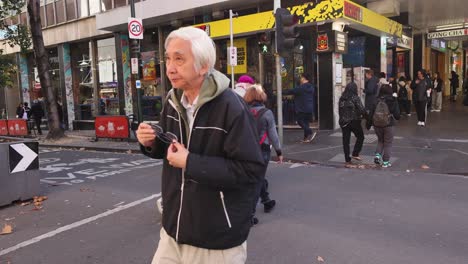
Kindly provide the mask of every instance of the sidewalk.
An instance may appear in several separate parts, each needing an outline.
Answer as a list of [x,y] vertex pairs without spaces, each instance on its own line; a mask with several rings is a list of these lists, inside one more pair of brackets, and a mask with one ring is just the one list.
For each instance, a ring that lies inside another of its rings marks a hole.
[[[468,107],[463,107],[460,103],[452,104],[448,103],[441,113],[428,113],[427,127],[420,127],[416,125],[417,121],[415,113],[411,117],[403,116],[395,128],[395,138],[392,159],[393,167],[385,169],[395,171],[420,171],[436,173],[468,175],[468,116]],[[329,131],[319,131],[315,140],[310,143],[300,143],[302,136],[302,130],[284,129],[284,143],[283,152],[286,159],[292,161],[314,163],[336,167],[344,167],[344,157],[342,147],[341,130]],[[45,136],[39,136],[40,147],[53,148],[58,147],[88,150],[132,153],[139,153],[139,147],[135,140],[125,141],[106,139],[101,139],[94,141],[94,130],[84,130],[80,131],[66,131],[67,138],[54,142],[44,141]],[[365,131],[366,135],[363,149],[361,155],[364,160],[360,164],[373,164],[373,157],[377,139],[376,135],[372,131]],[[354,137],[352,137],[352,149],[354,142]]]

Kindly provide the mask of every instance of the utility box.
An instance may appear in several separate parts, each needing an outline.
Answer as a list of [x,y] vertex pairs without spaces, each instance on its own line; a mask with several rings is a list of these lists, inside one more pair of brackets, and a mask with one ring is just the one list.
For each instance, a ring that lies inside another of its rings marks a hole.
[[0,142],[0,206],[7,205],[17,200],[27,200],[32,198],[40,193],[39,153],[38,151],[39,145],[37,141],[20,141],[12,139],[2,139]]

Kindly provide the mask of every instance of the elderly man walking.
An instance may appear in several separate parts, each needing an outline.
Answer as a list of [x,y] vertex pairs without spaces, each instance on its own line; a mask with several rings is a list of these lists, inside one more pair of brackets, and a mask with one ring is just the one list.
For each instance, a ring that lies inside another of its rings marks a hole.
[[245,263],[247,256],[246,242],[252,223],[252,214],[253,206],[258,198],[256,188],[265,175],[266,165],[263,159],[253,118],[243,100],[229,88],[229,79],[214,69],[216,54],[213,41],[204,31],[191,27],[185,27],[171,32],[165,42],[167,76],[173,87],[166,99],[161,115],[160,127],[153,127],[144,123],[140,124],[137,135],[143,153],[153,158],[163,159],[162,185],[163,211],[159,245],[153,259],[152,264],[164,264],[169,263],[194,264],[225,263],[232,264]]

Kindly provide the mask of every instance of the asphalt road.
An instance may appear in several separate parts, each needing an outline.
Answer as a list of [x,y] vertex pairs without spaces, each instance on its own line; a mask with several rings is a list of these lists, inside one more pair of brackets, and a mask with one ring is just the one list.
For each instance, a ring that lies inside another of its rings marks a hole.
[[[348,169],[290,164],[270,164],[268,175],[272,198],[277,200],[278,205],[272,213],[264,214],[260,204],[257,212],[260,223],[252,229],[248,242],[248,264],[267,263],[341,263],[378,264],[411,263],[438,264],[443,263],[468,264],[468,207],[468,177],[414,172]],[[40,161],[43,194],[49,196],[40,210],[33,210],[33,205],[22,206],[16,205],[0,208],[0,224],[8,223],[14,226],[13,234],[0,236],[0,264],[111,263],[149,263],[159,240],[160,218],[155,203],[160,191],[160,179],[161,167],[158,161],[139,155],[76,151],[42,151]],[[319,256],[325,262],[318,262]]]

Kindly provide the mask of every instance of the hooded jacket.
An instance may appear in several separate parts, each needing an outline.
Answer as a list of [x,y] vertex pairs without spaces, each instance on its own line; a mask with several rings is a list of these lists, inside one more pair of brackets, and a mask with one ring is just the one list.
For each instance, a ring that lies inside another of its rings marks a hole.
[[209,249],[228,249],[239,245],[246,241],[251,225],[252,210],[256,200],[256,185],[264,178],[266,167],[261,152],[254,120],[243,100],[228,87],[230,81],[222,74],[214,70],[203,82],[194,114],[193,126],[190,131],[185,109],[180,102],[183,92],[179,89],[172,89],[169,93],[162,110],[160,124],[164,131],[174,133],[178,138],[179,142],[185,145],[189,152],[185,170],[170,166],[166,157],[168,145],[157,139],[151,148],[141,147],[143,154],[153,158],[163,159],[162,182],[162,194],[163,208],[162,225],[166,232],[179,243]]
[[294,95],[295,112],[298,113],[313,113],[315,108],[315,86],[309,82],[305,83],[304,83],[297,87],[293,89],[284,91],[283,94],[286,95]]

